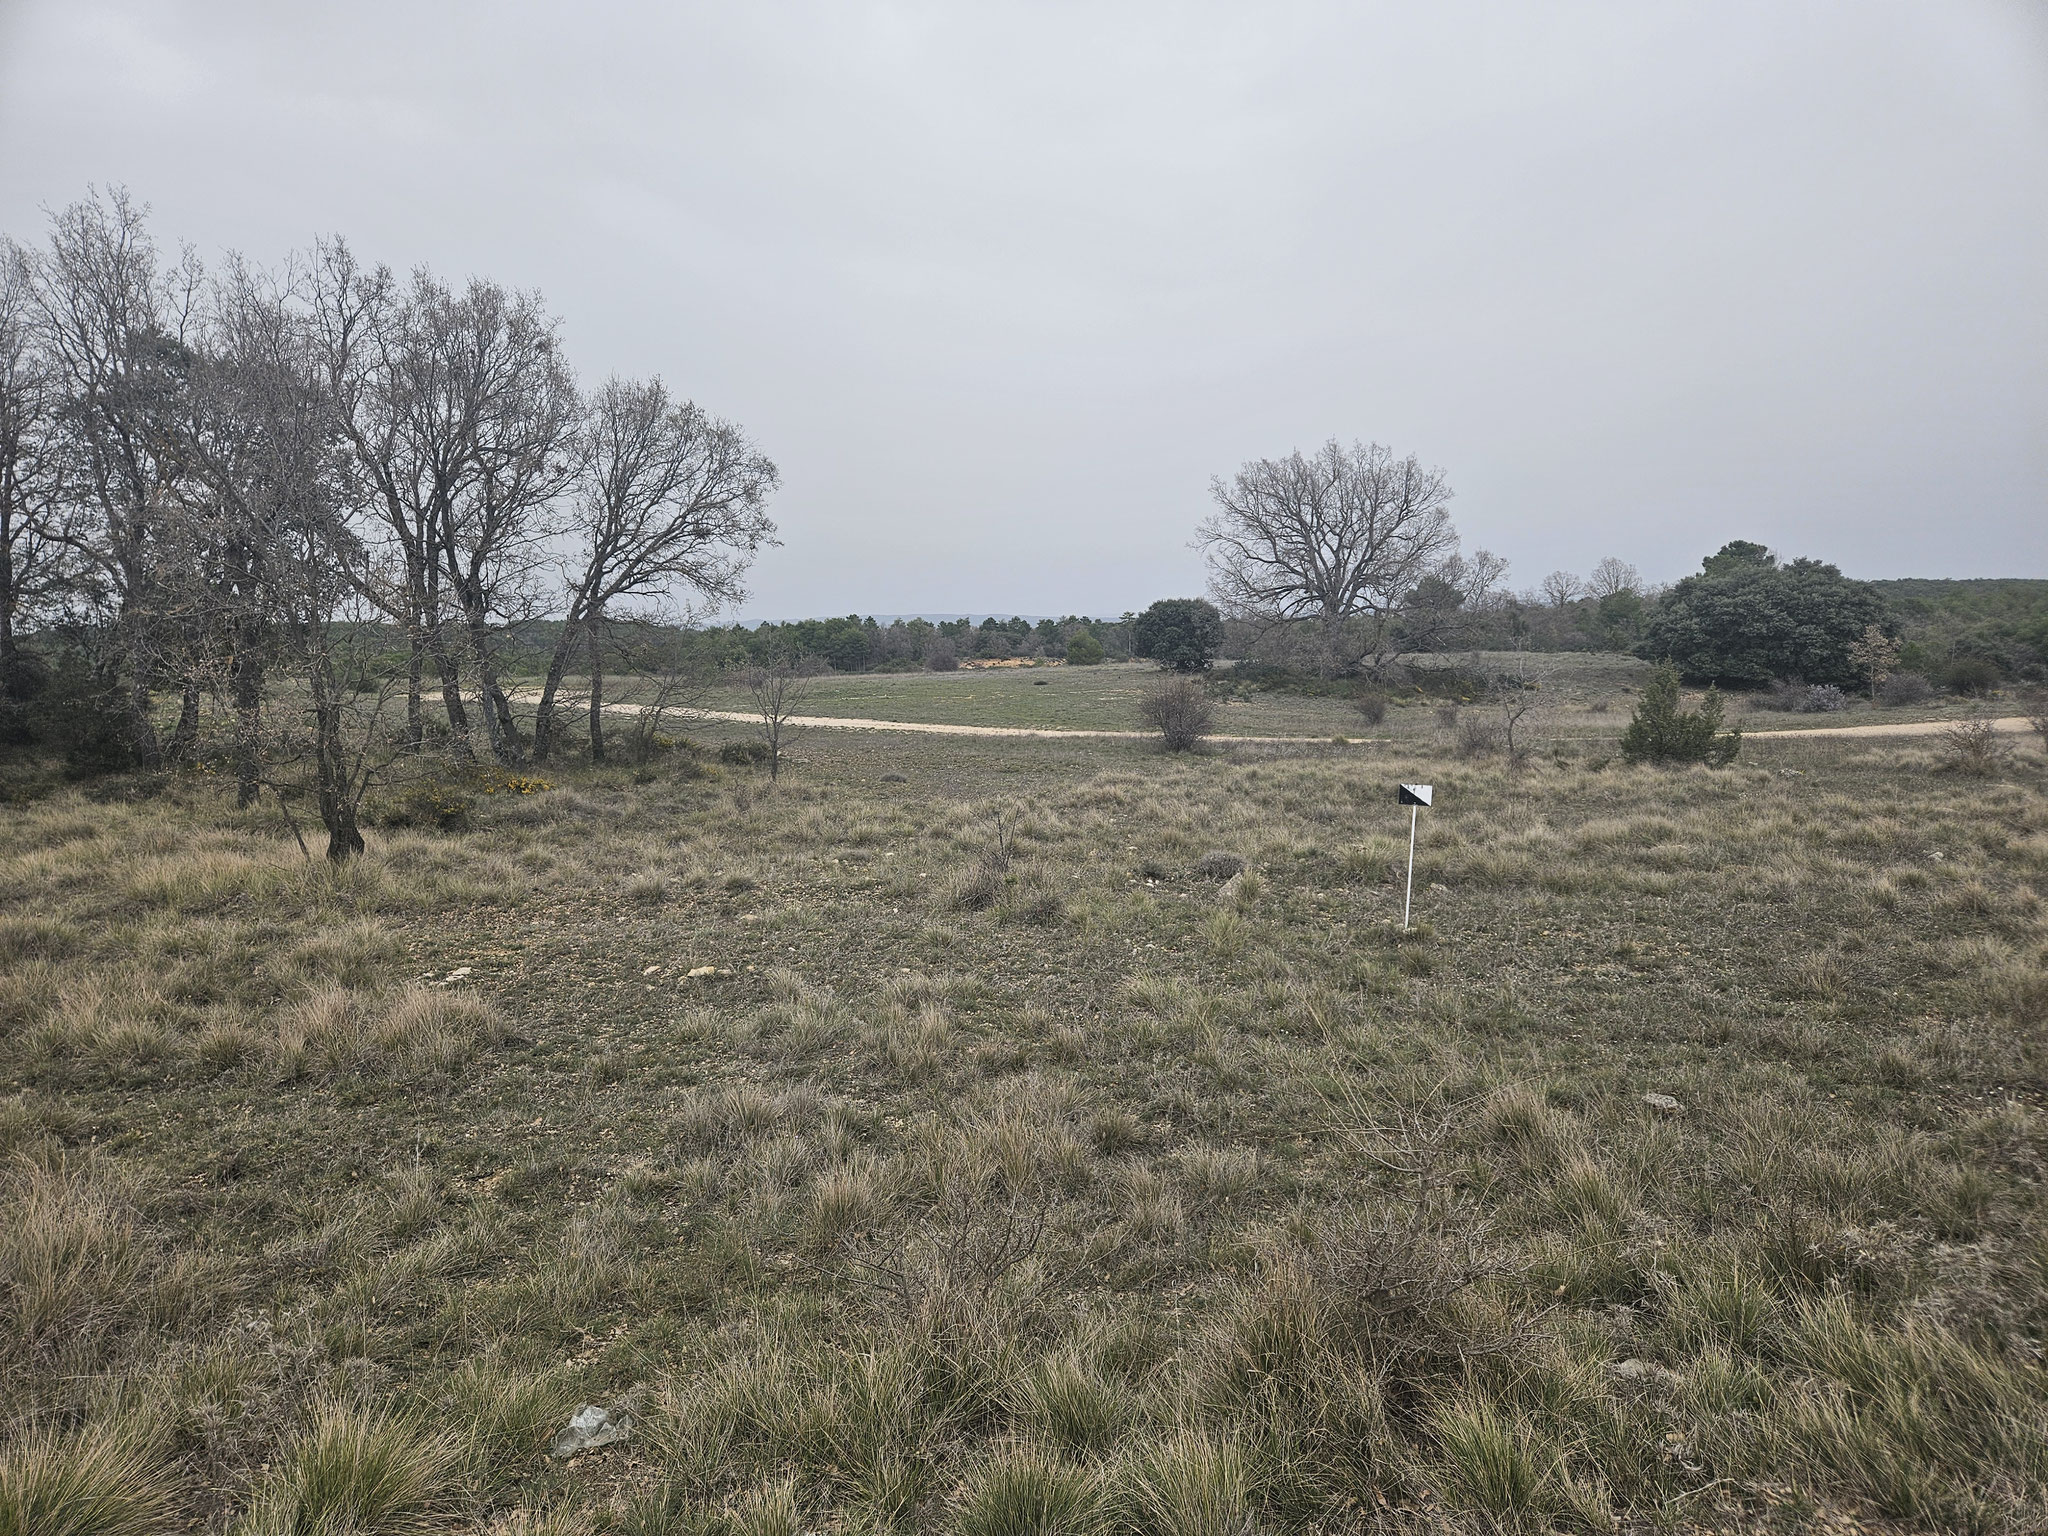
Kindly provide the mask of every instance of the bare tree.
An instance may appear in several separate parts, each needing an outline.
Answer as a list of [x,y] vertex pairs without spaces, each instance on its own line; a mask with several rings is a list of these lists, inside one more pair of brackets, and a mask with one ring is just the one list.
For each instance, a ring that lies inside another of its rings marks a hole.
[[[177,640],[160,607],[159,511],[170,499],[183,469],[176,420],[190,357],[185,334],[202,278],[189,251],[181,263],[164,267],[145,226],[146,214],[119,191],[75,203],[54,217],[48,246],[27,259],[30,329],[64,396],[63,418],[77,462],[71,489],[88,513],[74,547],[93,565],[98,593],[109,607],[115,666],[120,670],[127,730],[134,751],[144,763],[160,763],[166,751],[152,718],[152,693]],[[188,679],[177,735],[197,725],[197,685]]]
[[1583,594],[1585,587],[1580,577],[1568,571],[1558,570],[1544,578],[1540,589],[1546,603],[1553,608],[1563,609]]
[[742,577],[757,549],[775,540],[764,504],[778,482],[777,469],[731,424],[709,417],[690,402],[674,403],[661,381],[630,382],[612,379],[592,399],[577,447],[578,471],[570,522],[579,541],[568,583],[568,609],[550,662],[535,720],[535,759],[545,761],[553,748],[556,691],[579,644],[589,656],[590,741],[593,759],[603,759],[603,640],[607,622],[619,606],[656,604],[677,596],[715,608],[742,596]]
[[20,716],[30,690],[30,668],[18,645],[23,623],[52,617],[76,592],[84,571],[79,552],[82,541],[78,508],[68,496],[62,421],[62,398],[57,379],[31,338],[31,280],[28,253],[0,236],[0,739],[22,728]]
[[232,259],[212,286],[197,333],[181,420],[186,475],[164,520],[164,542],[179,549],[174,572],[164,579],[187,623],[193,667],[229,698],[238,804],[252,804],[264,783],[262,706],[282,626],[292,611],[289,589],[303,582],[292,566],[308,538],[346,573],[355,542],[341,536],[342,501],[330,412],[305,319],[288,282],[280,283]]
[[1532,681],[1521,677],[1511,681],[1505,678],[1497,679],[1492,691],[1502,742],[1512,763],[1518,765],[1526,761],[1529,750],[1528,734],[1550,711],[1547,694],[1539,691],[1545,678]]
[[687,612],[669,616],[669,623],[646,620],[610,625],[614,637],[625,640],[618,650],[623,670],[632,677],[635,708],[629,717],[629,752],[634,761],[645,762],[657,749],[657,740],[669,714],[689,715],[701,712],[716,677],[708,658],[688,642],[694,619]]
[[1434,653],[1457,647],[1478,616],[1495,606],[1499,583],[1508,568],[1506,560],[1483,549],[1476,551],[1469,560],[1460,554],[1449,555],[1405,597],[1400,614],[1400,631],[1405,650]]
[[457,295],[422,269],[403,290],[386,269],[364,270],[338,240],[318,249],[314,288],[323,366],[340,429],[353,449],[359,500],[384,555],[371,559],[366,593],[408,634],[407,730],[415,746],[423,737],[422,685],[425,661],[433,661],[458,755],[472,755],[454,633],[465,636],[479,680],[488,738],[501,756],[514,751],[509,702],[496,678],[488,642],[492,618],[509,607],[546,531],[537,515],[567,479],[565,440],[574,422],[574,394],[550,319],[533,295],[513,294],[478,279]]
[[1587,593],[1596,599],[1605,599],[1626,591],[1641,593],[1642,583],[1637,568],[1612,556],[1602,558],[1595,566],[1587,582]]
[[809,692],[809,678],[792,663],[783,662],[774,666],[749,668],[742,674],[759,717],[762,739],[767,748],[771,782],[779,777],[780,760],[793,718]]
[[453,311],[445,300],[434,309],[435,333],[452,337],[462,369],[466,400],[474,400],[475,421],[472,450],[478,473],[468,495],[450,498],[444,506],[439,550],[459,606],[478,682],[487,735],[493,754],[502,761],[518,757],[517,730],[495,661],[493,621],[533,612],[531,581],[538,571],[541,540],[549,533],[544,513],[574,476],[570,444],[582,409],[560,351],[554,323],[533,294],[509,294],[492,284],[473,281]]
[[[231,698],[238,795],[247,805],[261,786],[272,789],[303,848],[290,800],[309,788],[328,837],[326,857],[340,863],[364,851],[359,809],[365,793],[407,743],[385,720],[398,685],[373,673],[383,643],[376,632],[364,546],[350,523],[348,456],[327,389],[330,379],[317,327],[291,288],[231,262],[214,288],[198,338],[188,398],[186,449],[191,470],[176,517],[166,517],[167,536],[184,541],[184,564],[198,573],[187,601],[216,652],[216,670]],[[263,712],[265,687],[274,675],[286,684],[296,709]]]
[[1354,443],[1348,450],[1333,439],[1314,454],[1247,462],[1232,479],[1211,482],[1217,510],[1200,526],[1198,541],[1209,561],[1212,593],[1228,614],[1271,624],[1306,618],[1320,626],[1320,668],[1326,676],[1370,655],[1376,670],[1386,657],[1389,623],[1405,597],[1456,548],[1457,537],[1447,510],[1452,494],[1442,471],[1425,469],[1413,454],[1399,460],[1382,445]]

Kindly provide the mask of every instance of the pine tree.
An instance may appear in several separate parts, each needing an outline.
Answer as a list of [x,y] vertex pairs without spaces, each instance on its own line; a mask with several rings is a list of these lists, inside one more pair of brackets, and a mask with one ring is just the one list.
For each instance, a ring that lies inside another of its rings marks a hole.
[[1698,711],[1680,710],[1679,674],[1668,661],[1656,667],[1620,744],[1621,756],[1630,763],[1699,762],[1722,767],[1733,760],[1740,748],[1740,729],[1722,734],[1723,704],[1717,689],[1710,689]]

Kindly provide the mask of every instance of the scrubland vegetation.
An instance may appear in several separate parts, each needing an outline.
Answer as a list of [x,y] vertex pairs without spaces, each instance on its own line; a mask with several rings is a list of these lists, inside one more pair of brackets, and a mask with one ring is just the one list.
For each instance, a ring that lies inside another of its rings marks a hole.
[[[1132,743],[803,736],[781,780],[677,754],[639,767],[559,764],[546,791],[478,797],[462,831],[370,827],[364,856],[331,866],[202,773],[104,780],[9,807],[0,838],[0,1118],[9,1219],[0,1229],[0,1531],[620,1531],[782,1536],[816,1529],[1234,1536],[1244,1530],[2038,1528],[2048,1521],[2048,1253],[2041,1037],[2048,1020],[2048,766],[2031,743],[1977,779],[1945,772],[1941,743],[1759,742],[1724,770],[1626,768],[1598,745],[1459,759],[1455,728],[1399,705],[1395,747],[1244,746],[1170,758]],[[1420,928],[1400,933],[1398,778],[1434,781],[1416,882]],[[556,1462],[548,1440],[584,1402],[635,1415],[622,1445]]]

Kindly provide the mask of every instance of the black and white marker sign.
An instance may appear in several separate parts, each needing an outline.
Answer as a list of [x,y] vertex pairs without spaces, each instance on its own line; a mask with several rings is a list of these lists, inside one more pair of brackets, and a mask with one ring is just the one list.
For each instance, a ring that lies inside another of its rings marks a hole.
[[1425,784],[1400,784],[1398,788],[1398,803],[1411,807],[1411,834],[1404,911],[1403,928],[1404,932],[1411,926],[1413,875],[1414,858],[1419,810],[1432,804],[1433,794],[1432,786]]

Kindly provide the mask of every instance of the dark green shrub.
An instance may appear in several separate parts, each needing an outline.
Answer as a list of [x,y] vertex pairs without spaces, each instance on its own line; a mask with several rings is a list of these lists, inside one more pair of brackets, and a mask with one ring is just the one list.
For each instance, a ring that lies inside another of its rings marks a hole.
[[1135,655],[1177,672],[1206,672],[1222,649],[1225,637],[1223,617],[1213,605],[1200,598],[1158,600],[1137,618],[1133,632]]
[[1101,664],[1106,653],[1099,639],[1089,630],[1084,628],[1077,631],[1067,642],[1066,657],[1068,664],[1078,666],[1089,666]]
[[750,740],[729,740],[720,746],[718,756],[720,762],[732,766],[755,766],[766,762],[769,756],[769,749],[764,741]]
[[1943,668],[1941,678],[1943,685],[1952,692],[1972,696],[1980,696],[1994,689],[2001,679],[2000,667],[1994,662],[1982,656],[1962,656],[1954,659]]
[[1704,562],[1701,574],[1682,578],[1659,600],[1650,615],[1635,653],[1647,659],[1671,659],[1685,679],[1763,686],[1786,676],[1852,688],[1863,678],[1851,651],[1873,625],[1881,627],[1886,617],[1884,601],[1869,584],[1844,578],[1834,565],[1804,558],[1782,565],[1762,546],[1737,540]]
[[1718,690],[1709,689],[1699,710],[1686,711],[1679,708],[1679,674],[1671,663],[1661,663],[1654,671],[1619,745],[1626,762],[1680,763],[1697,762],[1719,767],[1732,761],[1740,748],[1740,729],[1721,734],[1723,707]]

